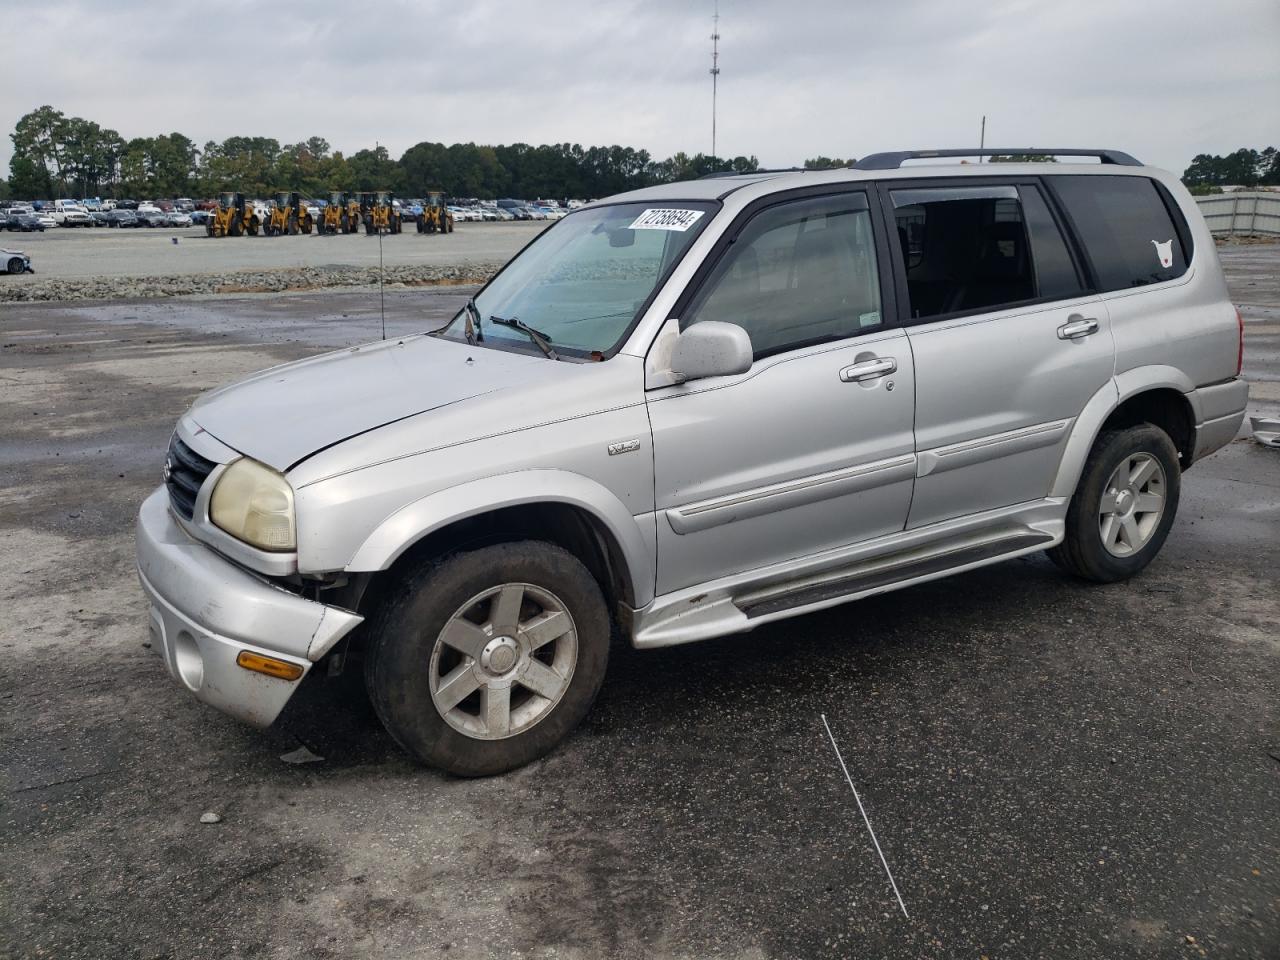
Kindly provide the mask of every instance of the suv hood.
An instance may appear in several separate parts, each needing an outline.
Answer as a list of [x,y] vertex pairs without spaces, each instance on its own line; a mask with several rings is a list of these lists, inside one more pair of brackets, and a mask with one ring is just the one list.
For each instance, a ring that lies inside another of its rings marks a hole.
[[563,365],[542,357],[476,347],[422,335],[360,346],[270,368],[245,380],[203,395],[193,404],[190,416],[198,425],[227,446],[283,472],[320,450],[381,426],[471,398],[563,374]]

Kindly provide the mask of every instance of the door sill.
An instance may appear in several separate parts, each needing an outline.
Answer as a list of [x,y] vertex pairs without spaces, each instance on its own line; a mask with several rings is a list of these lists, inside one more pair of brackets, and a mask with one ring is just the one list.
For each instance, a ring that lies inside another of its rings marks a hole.
[[1067,501],[1061,498],[1048,498],[904,531],[760,569],[746,571],[660,595],[643,608],[629,612],[631,640],[637,648],[663,647],[747,631],[763,624],[1046,549],[1062,541]]

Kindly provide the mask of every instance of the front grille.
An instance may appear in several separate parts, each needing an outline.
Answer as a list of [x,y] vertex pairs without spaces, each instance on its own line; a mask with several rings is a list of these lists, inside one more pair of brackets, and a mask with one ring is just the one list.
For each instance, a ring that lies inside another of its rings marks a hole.
[[182,517],[188,520],[193,518],[195,500],[202,484],[216,465],[198,454],[188,446],[175,434],[168,449],[165,465],[165,482],[173,509]]

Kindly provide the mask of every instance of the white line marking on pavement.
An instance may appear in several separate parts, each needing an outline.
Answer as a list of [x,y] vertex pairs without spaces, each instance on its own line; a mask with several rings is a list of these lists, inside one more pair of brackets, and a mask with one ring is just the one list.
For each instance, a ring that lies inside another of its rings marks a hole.
[[883,865],[895,895],[905,917],[909,919],[909,914],[895,881],[886,859],[882,851],[862,802],[848,771],[825,715],[821,714],[821,718],[841,768],[854,796],[874,845]]

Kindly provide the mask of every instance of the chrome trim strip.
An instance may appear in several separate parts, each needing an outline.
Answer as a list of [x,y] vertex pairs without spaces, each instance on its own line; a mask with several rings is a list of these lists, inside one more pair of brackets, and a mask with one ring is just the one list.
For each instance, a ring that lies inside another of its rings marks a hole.
[[997,459],[1058,443],[1066,435],[1071,419],[1065,419],[1036,425],[919,452],[916,477],[920,478],[985,461]]
[[897,457],[809,476],[739,493],[667,509],[666,516],[673,530],[680,535],[696,532],[739,520],[751,518],[900,481],[909,480],[915,475],[915,455],[908,454]]

